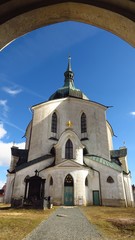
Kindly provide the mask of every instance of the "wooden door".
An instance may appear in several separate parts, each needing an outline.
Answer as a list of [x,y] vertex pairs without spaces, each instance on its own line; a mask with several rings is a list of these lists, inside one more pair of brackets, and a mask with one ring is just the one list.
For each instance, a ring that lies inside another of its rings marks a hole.
[[73,179],[71,175],[69,174],[68,174],[65,179],[64,184],[64,205],[69,206],[75,205],[74,204],[74,188]]
[[93,191],[93,205],[99,206],[100,204],[99,191]]

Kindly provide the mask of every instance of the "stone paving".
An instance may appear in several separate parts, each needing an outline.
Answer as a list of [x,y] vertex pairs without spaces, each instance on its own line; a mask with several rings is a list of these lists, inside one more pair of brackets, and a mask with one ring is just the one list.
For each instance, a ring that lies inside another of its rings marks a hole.
[[102,236],[96,229],[87,219],[82,213],[78,207],[60,207],[46,220],[44,221],[26,237],[22,240],[105,240]]

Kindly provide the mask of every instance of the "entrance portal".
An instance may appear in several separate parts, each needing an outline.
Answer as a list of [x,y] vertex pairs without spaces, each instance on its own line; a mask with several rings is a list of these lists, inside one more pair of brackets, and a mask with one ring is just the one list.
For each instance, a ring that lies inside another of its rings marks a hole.
[[72,176],[69,174],[68,174],[65,179],[64,184],[64,205],[69,206],[75,205],[74,204],[74,185]]

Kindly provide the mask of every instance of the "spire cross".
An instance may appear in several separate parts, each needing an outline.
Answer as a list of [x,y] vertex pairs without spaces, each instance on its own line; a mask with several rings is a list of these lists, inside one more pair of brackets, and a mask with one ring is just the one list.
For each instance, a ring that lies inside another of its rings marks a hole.
[[71,56],[69,56],[68,59],[68,66],[67,70],[70,71],[72,71],[71,66]]
[[65,79],[64,87],[68,87],[70,90],[70,88],[74,88],[74,73],[72,72],[71,65],[71,58],[69,55],[68,60],[68,64],[66,72],[64,73]]

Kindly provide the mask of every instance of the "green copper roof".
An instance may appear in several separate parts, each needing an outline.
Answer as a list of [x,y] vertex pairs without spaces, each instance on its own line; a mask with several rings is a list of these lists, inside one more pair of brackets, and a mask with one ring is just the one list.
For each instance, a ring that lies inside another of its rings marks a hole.
[[80,91],[82,90],[77,89],[74,84],[74,74],[71,67],[71,57],[69,57],[68,60],[68,66],[66,72],[64,74],[65,78],[64,82],[64,86],[58,89],[55,93],[50,96],[49,100],[52,100],[61,98],[70,97],[74,97],[82,99],[89,99]]
[[123,148],[122,148],[118,150],[112,150],[110,151],[111,155],[111,158],[117,158],[115,157],[119,158],[124,157],[127,155],[127,148],[125,147]]
[[97,162],[106,166],[114,169],[120,172],[122,171],[122,170],[121,166],[120,166],[114,162],[110,161],[98,156],[96,156],[90,155],[92,156],[87,155],[89,156],[84,156],[90,160],[96,161]]

